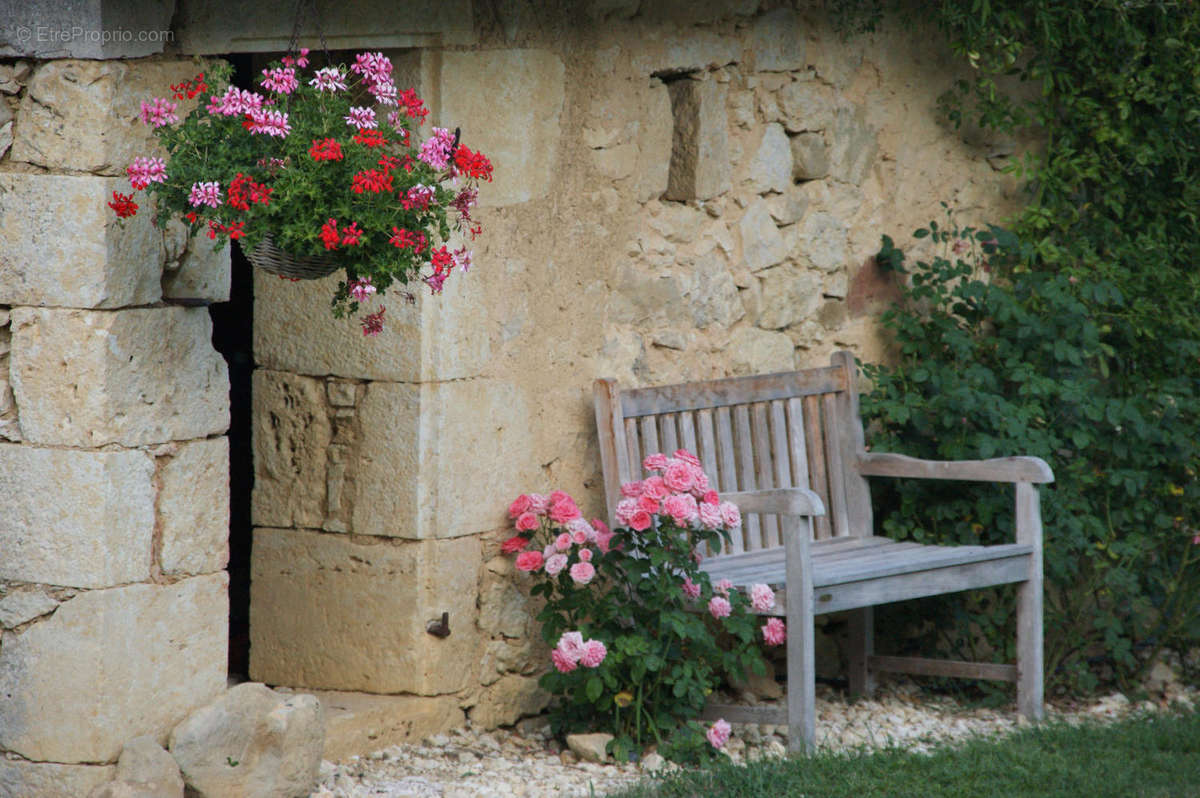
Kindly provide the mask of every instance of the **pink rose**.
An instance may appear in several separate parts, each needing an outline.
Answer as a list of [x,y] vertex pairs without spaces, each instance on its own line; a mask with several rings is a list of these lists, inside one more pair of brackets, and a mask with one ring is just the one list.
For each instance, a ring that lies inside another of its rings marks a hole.
[[537,515],[543,515],[547,512],[550,503],[547,496],[540,494],[529,494],[530,506],[529,511]]
[[723,518],[717,505],[705,502],[698,505],[698,515],[701,525],[707,529],[715,529],[723,525]]
[[709,490],[702,496],[702,502],[714,505],[718,505],[720,501],[718,492],[714,490]]
[[620,490],[623,497],[634,498],[640,496],[643,490],[643,482],[641,480],[622,483]]
[[588,562],[590,563],[593,557],[593,553],[591,549],[583,548],[578,553],[579,560],[583,562]]
[[552,502],[549,513],[550,519],[555,522],[564,524],[576,518],[580,517],[581,513],[574,501],[568,496],[564,499],[556,502]]
[[727,578],[724,578],[717,581],[714,585],[714,590],[722,595],[727,596],[729,592],[733,587],[733,583]]
[[530,572],[535,571],[542,566],[544,559],[541,552],[531,551],[525,551],[518,555],[515,564],[519,570]]
[[584,651],[580,659],[580,663],[586,667],[591,668],[598,667],[604,659],[607,653],[605,645],[601,641],[595,640],[588,640],[584,645]]
[[524,512],[516,520],[515,528],[519,531],[529,531],[536,530],[539,525],[538,516],[531,512]]
[[639,509],[629,518],[629,527],[636,531],[644,531],[650,527],[652,523],[652,517],[650,513]]
[[698,498],[706,495],[710,488],[709,480],[707,475],[700,467],[693,467],[692,473],[693,481],[692,491]]
[[582,545],[588,542],[588,536],[583,530],[572,533],[571,538],[572,542],[577,545]]
[[602,534],[607,535],[611,535],[612,533],[610,529],[605,522],[597,518],[592,520],[591,524],[596,531],[598,537]]
[[610,543],[614,534],[605,526],[598,529],[597,534],[596,543],[597,547],[601,553],[606,553],[610,551]]
[[529,496],[522,494],[515,499],[510,505],[508,512],[511,519],[515,519],[522,514],[530,510],[531,502]]
[[662,477],[658,476],[652,476],[643,481],[643,495],[648,496],[656,500],[660,501],[666,498],[672,492],[666,486]]
[[765,584],[753,584],[750,589],[749,594],[753,608],[761,612],[769,611],[775,607],[775,594],[773,590]]
[[618,524],[624,526],[628,525],[633,514],[637,511],[638,505],[638,500],[634,498],[625,498],[618,502],[615,509],[615,517]]
[[584,651],[584,643],[581,632],[575,631],[571,631],[562,633],[555,650],[558,650],[574,663],[579,661]]
[[571,538],[569,534],[564,532],[555,537],[554,546],[557,551],[565,551],[571,547]]
[[669,460],[663,473],[663,483],[671,490],[677,492],[685,492],[690,490],[694,484],[693,473],[690,465],[680,460],[673,460]]
[[678,459],[697,467],[701,466],[701,462],[697,456],[685,449],[679,449],[674,452],[674,458]]
[[524,549],[529,542],[526,538],[519,536],[513,536],[503,542],[501,546],[501,552],[507,554],[515,553]]
[[543,558],[548,559],[552,556],[557,553],[557,551],[552,542],[543,549]]
[[566,492],[559,490],[555,490],[548,495],[548,502],[552,505],[564,501],[569,501],[574,502],[571,496]]
[[686,576],[681,588],[684,594],[690,599],[694,599],[698,598],[701,592],[701,587],[690,579],[691,578]]
[[575,661],[573,661],[558,649],[553,649],[551,653],[552,662],[557,670],[562,673],[568,673],[576,669],[577,666]]
[[660,504],[658,500],[647,495],[644,495],[637,499],[637,507],[639,509],[652,514],[658,513],[660,510]]
[[721,749],[727,742],[730,736],[731,730],[730,724],[723,719],[718,719],[707,732],[706,736],[711,745],[716,749]]
[[551,576],[555,576],[561,572],[568,564],[568,559],[567,555],[560,553],[556,553],[546,558],[544,566],[545,572]]
[[579,533],[582,533],[584,541],[592,540],[595,536],[595,529],[586,521],[581,517],[572,520],[566,524],[567,530],[572,534],[572,538],[578,542],[577,537]]
[[569,573],[572,579],[576,584],[585,585],[589,583],[595,575],[595,568],[590,562],[582,561],[577,563],[570,568]]
[[742,523],[741,514],[739,508],[731,502],[722,502],[719,506],[725,525],[731,529],[740,527]]
[[668,458],[664,454],[658,453],[646,455],[643,461],[643,468],[648,471],[660,471],[666,466]]
[[663,510],[671,516],[676,525],[682,527],[687,525],[698,517],[698,507],[694,497],[688,494],[673,494],[663,501]]
[[717,619],[728,617],[731,613],[731,605],[728,599],[721,596],[714,596],[708,604],[708,608],[713,617]]
[[762,628],[764,639],[768,645],[775,646],[783,644],[786,639],[786,626],[783,620],[777,617],[771,617]]

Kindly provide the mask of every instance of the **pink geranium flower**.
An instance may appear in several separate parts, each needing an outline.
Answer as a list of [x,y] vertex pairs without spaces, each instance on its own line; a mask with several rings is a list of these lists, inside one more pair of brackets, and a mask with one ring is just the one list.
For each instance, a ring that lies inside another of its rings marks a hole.
[[348,126],[360,129],[371,129],[377,127],[376,113],[373,109],[365,107],[351,107],[349,110],[349,115],[344,118]]
[[594,566],[589,562],[580,561],[570,567],[569,573],[572,579],[576,584],[585,585],[589,583],[594,577],[596,572]]
[[775,646],[783,644],[786,639],[786,626],[783,620],[772,616],[762,628],[764,639],[768,645]]
[[753,608],[761,612],[769,611],[775,607],[775,595],[773,590],[765,584],[753,584],[750,589],[749,594]]
[[705,735],[714,749],[720,749],[727,743],[731,733],[731,725],[723,719],[718,719],[710,728]]
[[222,200],[220,184],[215,182],[197,182],[192,185],[189,197],[189,203],[194,207],[199,207],[203,205],[216,208],[222,204]]
[[728,617],[731,613],[732,608],[728,599],[722,596],[714,596],[708,604],[708,608],[713,617],[717,619]]
[[376,293],[376,289],[373,285],[370,277],[360,278],[351,281],[349,289],[350,295],[357,301],[361,303],[367,301],[370,296]]
[[179,105],[164,98],[155,98],[149,103],[142,101],[141,106],[141,122],[154,128],[179,121],[176,111]]

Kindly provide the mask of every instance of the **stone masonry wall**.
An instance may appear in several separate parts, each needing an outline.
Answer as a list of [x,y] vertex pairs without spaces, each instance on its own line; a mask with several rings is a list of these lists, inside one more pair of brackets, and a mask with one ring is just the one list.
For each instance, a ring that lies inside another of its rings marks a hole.
[[96,61],[0,60],[0,796],[82,796],[111,777],[123,743],[146,733],[164,742],[171,727],[224,690],[227,664],[228,402],[227,366],[210,344],[211,324],[204,302],[228,300],[229,255],[189,245],[178,228],[163,233],[151,225],[149,208],[120,226],[106,205],[114,190],[129,192],[123,166],[136,154],[148,154],[149,137],[137,118],[141,98],[198,70],[191,60]]
[[[1002,219],[1016,207],[1017,189],[998,169],[1013,146],[976,135],[969,140],[936,122],[935,100],[958,76],[932,30],[892,28],[843,42],[819,12],[804,4],[731,0],[687,2],[571,2],[474,5],[475,42],[389,52],[400,74],[427,100],[433,124],[462,128],[464,143],[493,157],[496,181],[481,191],[481,235],[470,274],[454,276],[441,297],[386,298],[389,329],[375,340],[322,312],[332,284],[297,284],[256,276],[255,486],[251,677],[298,686],[427,696],[431,730],[466,716],[485,726],[509,723],[543,705],[535,680],[546,662],[522,582],[497,548],[509,531],[503,509],[517,493],[561,488],[575,494],[591,517],[602,513],[602,491],[591,397],[591,381],[604,375],[638,386],[827,364],[830,352],[847,347],[868,361],[887,356],[875,319],[898,290],[870,261],[884,233],[904,243],[913,229],[943,215],[942,200],[969,222]],[[425,628],[447,611],[452,635],[439,639]]]

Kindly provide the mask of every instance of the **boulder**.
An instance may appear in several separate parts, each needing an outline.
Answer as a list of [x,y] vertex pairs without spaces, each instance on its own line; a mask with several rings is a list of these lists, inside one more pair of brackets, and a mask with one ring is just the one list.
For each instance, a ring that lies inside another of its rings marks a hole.
[[577,755],[581,761],[603,763],[607,757],[607,744],[614,739],[613,735],[605,733],[593,733],[589,734],[577,734],[567,735],[566,740],[569,749]]
[[122,750],[116,770],[116,780],[93,789],[88,798],[184,798],[184,783],[176,762],[151,736],[141,736],[126,743]]
[[259,683],[243,683],[232,688],[214,703],[195,712],[171,731],[169,747],[179,765],[188,788],[200,798],[300,798],[308,795],[317,782],[324,743],[324,719],[320,702],[311,695],[282,695]]

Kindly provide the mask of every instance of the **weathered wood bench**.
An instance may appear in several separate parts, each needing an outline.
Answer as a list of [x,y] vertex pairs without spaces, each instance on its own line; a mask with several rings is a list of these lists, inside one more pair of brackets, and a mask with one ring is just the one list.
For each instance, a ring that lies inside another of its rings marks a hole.
[[[942,462],[866,451],[855,383],[856,371],[851,353],[837,352],[828,367],[776,374],[627,390],[604,378],[595,382],[595,406],[608,509],[613,517],[622,482],[640,478],[644,455],[685,448],[699,455],[713,487],[743,510],[744,523],[728,551],[708,555],[702,565],[712,579],[727,578],[740,587],[762,582],[777,588],[777,608],[770,613],[787,618],[787,708],[710,706],[705,715],[733,721],[789,724],[789,750],[805,749],[815,741],[814,616],[850,610],[849,686],[854,695],[872,691],[872,673],[884,671],[1016,681],[1019,711],[1033,720],[1043,715],[1042,534],[1037,484],[1054,480],[1048,464],[1035,457],[1012,457],[975,461]],[[1017,582],[1017,663],[1013,665],[877,656],[873,654],[873,607],[884,603]],[[868,477],[905,477],[1015,483],[1016,542],[1002,545],[940,546],[896,541],[874,535]]]

